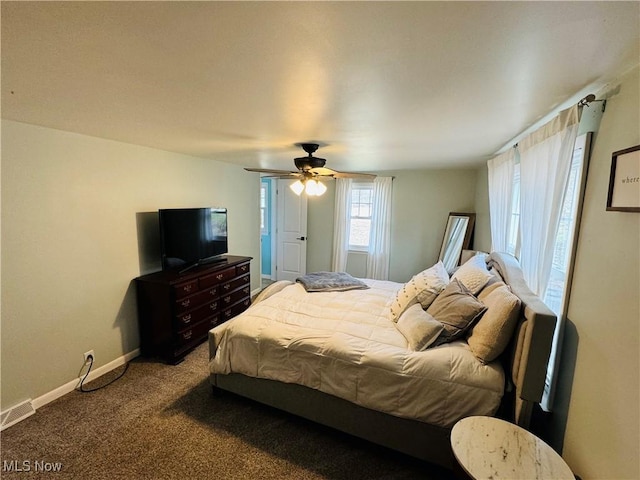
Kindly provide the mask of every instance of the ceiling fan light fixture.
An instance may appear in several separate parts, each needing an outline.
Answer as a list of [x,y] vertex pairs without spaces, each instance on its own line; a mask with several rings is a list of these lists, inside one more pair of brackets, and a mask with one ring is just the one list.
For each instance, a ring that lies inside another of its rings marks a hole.
[[327,188],[324,183],[320,182],[321,181],[316,180],[317,186],[317,191],[316,195],[319,196],[323,195],[327,190]]
[[305,186],[302,181],[298,180],[297,181],[290,185],[291,190],[297,195],[300,196],[303,191],[304,189],[305,191]]
[[324,184],[315,179],[311,179],[306,182],[305,193],[310,196],[320,196],[326,192],[327,188]]

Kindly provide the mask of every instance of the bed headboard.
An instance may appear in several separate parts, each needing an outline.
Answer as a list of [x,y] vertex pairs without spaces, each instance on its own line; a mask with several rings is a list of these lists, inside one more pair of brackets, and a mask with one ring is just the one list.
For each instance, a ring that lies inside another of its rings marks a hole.
[[519,263],[513,256],[505,253],[493,252],[486,259],[488,266],[496,269],[522,302],[521,316],[510,346],[507,369],[515,390],[514,407],[514,422],[525,428],[529,428],[533,405],[541,401],[544,389],[548,364],[556,322],[556,315],[526,285]]

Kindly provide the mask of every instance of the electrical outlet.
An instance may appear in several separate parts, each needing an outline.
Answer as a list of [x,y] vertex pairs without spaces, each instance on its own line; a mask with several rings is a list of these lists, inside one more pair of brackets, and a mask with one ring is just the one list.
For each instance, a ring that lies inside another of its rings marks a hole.
[[93,359],[94,362],[95,360],[95,355],[93,350],[90,350],[84,353],[84,364],[87,365],[91,363]]

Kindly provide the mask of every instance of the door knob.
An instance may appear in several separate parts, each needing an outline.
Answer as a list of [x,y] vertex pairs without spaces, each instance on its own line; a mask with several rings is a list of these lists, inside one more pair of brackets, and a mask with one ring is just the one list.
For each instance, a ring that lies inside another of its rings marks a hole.
[[302,236],[300,237],[296,237],[296,239],[304,241],[306,240],[306,237]]

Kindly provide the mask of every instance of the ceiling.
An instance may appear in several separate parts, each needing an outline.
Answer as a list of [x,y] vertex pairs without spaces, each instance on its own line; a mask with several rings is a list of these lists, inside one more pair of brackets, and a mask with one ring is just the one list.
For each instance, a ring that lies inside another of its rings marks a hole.
[[12,2],[2,1],[2,118],[254,167],[293,169],[292,157],[304,154],[295,143],[316,140],[325,146],[318,151],[331,168],[347,171],[370,171],[470,166],[482,164],[519,134],[555,110],[575,102],[584,95],[596,91],[639,62],[640,2]]

